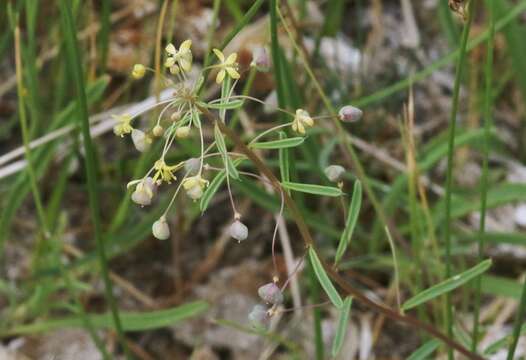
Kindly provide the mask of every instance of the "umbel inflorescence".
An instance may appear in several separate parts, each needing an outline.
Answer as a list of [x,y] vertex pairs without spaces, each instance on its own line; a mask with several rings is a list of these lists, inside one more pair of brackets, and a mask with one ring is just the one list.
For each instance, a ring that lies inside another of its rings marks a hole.
[[[140,152],[148,151],[154,142],[161,142],[162,148],[159,158],[151,164],[150,168],[141,178],[130,181],[126,186],[133,189],[131,200],[141,206],[149,206],[161,187],[175,183],[175,191],[168,205],[160,217],[152,225],[152,235],[161,241],[170,238],[170,227],[168,223],[167,216],[181,190],[192,200],[200,203],[201,210],[205,210],[208,203],[221,184],[226,183],[229,195],[233,221],[229,228],[229,235],[240,243],[248,238],[248,227],[241,221],[242,215],[236,209],[234,198],[230,189],[230,181],[245,177],[251,177],[268,184],[268,180],[259,175],[238,169],[242,161],[247,159],[242,154],[227,150],[224,135],[214,121],[228,123],[227,112],[241,108],[246,101],[264,102],[253,97],[236,95],[235,90],[242,73],[239,66],[236,53],[225,55],[220,49],[212,49],[217,62],[204,68],[194,81],[190,80],[188,74],[193,68],[192,40],[186,40],[177,47],[169,43],[165,48],[165,65],[172,77],[166,79],[173,91],[171,96],[138,113],[130,114],[122,114],[114,116],[116,123],[113,129],[115,134],[120,137],[130,136],[135,148]],[[316,120],[324,117],[312,117],[306,110],[298,109],[293,113],[280,108],[276,109],[288,115],[288,121],[264,131],[256,136],[248,143],[248,147],[257,148],[261,139],[278,138],[278,131],[289,127],[297,140],[307,135],[307,130],[316,125]],[[283,301],[283,290],[287,283],[280,289],[278,285],[279,279],[275,276],[272,282],[261,287],[258,293],[267,306],[257,305],[250,314],[249,319],[255,324],[261,324],[272,315]],[[168,156],[171,150],[176,147],[179,140],[194,137],[199,143],[200,152],[196,157],[175,163],[169,163]],[[215,81],[221,88],[220,97],[209,101],[202,101],[199,95],[206,81],[205,77],[210,71],[215,72]],[[263,48],[256,48],[251,66],[260,71],[267,71],[271,68],[267,51]],[[358,120],[362,115],[360,110],[350,106],[342,107],[339,116],[340,120],[348,122]],[[138,117],[153,109],[160,109],[157,119],[149,128],[139,128]],[[148,71],[154,71],[141,64],[135,64],[130,75],[135,79],[142,79]],[[325,171],[331,181],[339,181],[344,169],[334,165]],[[214,139],[205,144],[204,127],[210,128],[214,135]],[[303,141],[288,142],[286,146],[299,145]],[[273,258],[276,233],[274,230],[272,242]],[[281,194],[282,204],[279,215],[281,218],[283,207],[283,195]],[[212,178],[216,186],[209,186]],[[269,150],[279,148],[266,146]],[[210,165],[208,161],[213,162],[215,166]],[[209,179],[211,173],[216,176]]]

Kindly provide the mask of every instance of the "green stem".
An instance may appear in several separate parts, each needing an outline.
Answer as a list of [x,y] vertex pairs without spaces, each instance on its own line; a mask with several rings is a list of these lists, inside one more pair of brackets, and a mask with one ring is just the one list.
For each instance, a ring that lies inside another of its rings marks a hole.
[[513,337],[509,346],[507,357],[507,360],[513,360],[516,349],[521,331],[521,327],[524,320],[526,316],[526,277],[524,280],[522,292],[517,317],[516,316],[513,332]]
[[[445,219],[445,236],[446,278],[450,278],[452,274],[451,257],[451,206],[453,175],[453,168],[456,126],[456,119],[458,112],[459,104],[460,86],[462,81],[467,51],[467,45],[474,12],[473,6],[475,2],[467,2],[468,19],[463,30],[458,61],[456,71],[450,119],[448,147],[447,170],[446,180]],[[447,309],[446,320],[447,334],[451,339],[453,336],[453,306],[451,296],[451,292],[448,292],[446,296]],[[448,358],[453,360],[453,348],[448,348]]]
[[[494,40],[495,34],[495,15],[494,0],[489,0],[490,4],[488,8],[489,16],[489,29],[490,33],[487,45],[487,55],[485,67],[485,85],[484,108],[484,138],[483,159],[481,185],[481,204],[479,230],[478,245],[478,260],[479,264],[483,260],[484,248],[484,238],[488,187],[488,170],[489,146],[492,123],[492,93]],[[479,335],[479,321],[481,288],[481,275],[476,280],[472,343],[471,350],[476,352]]]
[[71,60],[73,78],[76,88],[78,109],[85,154],[85,167],[87,178],[89,200],[91,216],[93,224],[97,254],[99,261],[105,289],[105,296],[109,305],[115,328],[117,332],[119,340],[127,358],[131,358],[129,352],[123,330],[116,301],[113,295],[113,289],[108,270],[107,259],[101,227],[100,214],[100,208],[98,196],[98,182],[97,178],[95,152],[90,132],[87,102],[84,83],[82,65],[76,37],[77,32],[76,29],[68,0],[61,0],[60,4],[63,32],[65,39],[68,55]]

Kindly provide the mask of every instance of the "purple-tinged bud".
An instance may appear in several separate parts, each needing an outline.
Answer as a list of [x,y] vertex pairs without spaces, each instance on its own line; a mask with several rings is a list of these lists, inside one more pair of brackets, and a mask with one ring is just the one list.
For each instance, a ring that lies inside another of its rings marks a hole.
[[255,66],[257,70],[263,72],[267,72],[269,71],[271,66],[269,54],[265,48],[260,46],[258,46],[253,50],[251,66]]
[[248,228],[241,221],[237,220],[230,225],[229,232],[230,236],[240,242],[244,240],[248,237]]
[[283,299],[283,295],[279,287],[273,282],[262,286],[258,289],[258,294],[262,300],[263,300],[267,303],[275,305],[278,304],[282,303]]
[[331,165],[327,167],[326,167],[324,171],[324,172],[328,179],[332,182],[337,182],[341,180],[343,175],[345,174],[345,168],[339,165]]
[[362,110],[350,105],[349,105],[342,107],[339,112],[339,117],[341,121],[346,122],[355,122],[361,119],[361,118],[363,114]]
[[262,305],[259,304],[254,306],[252,310],[249,314],[248,317],[250,324],[255,327],[264,327],[269,318],[266,307]]
[[153,223],[152,228],[152,232],[155,238],[159,239],[160,240],[165,240],[169,238],[170,236],[170,232],[169,227],[166,220],[164,216],[161,216],[161,218]]

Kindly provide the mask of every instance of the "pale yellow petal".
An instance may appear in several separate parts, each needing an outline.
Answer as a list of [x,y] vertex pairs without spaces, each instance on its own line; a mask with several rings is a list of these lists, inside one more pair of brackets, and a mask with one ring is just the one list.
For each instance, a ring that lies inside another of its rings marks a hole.
[[226,64],[230,65],[235,63],[235,62],[237,58],[237,53],[233,53],[229,55],[226,60],[225,63]]
[[192,59],[187,57],[184,57],[179,60],[179,63],[183,71],[188,72],[191,70],[192,63]]
[[175,59],[172,57],[168,57],[165,61],[165,67],[172,67],[175,63]]
[[217,56],[220,61],[220,62],[224,62],[225,59],[223,53],[219,50],[214,48],[213,51],[216,56]]
[[219,71],[216,77],[216,82],[217,84],[221,84],[225,77],[225,73],[226,74],[224,69],[223,69]]
[[175,46],[171,43],[167,45],[165,49],[169,54],[175,55],[177,51],[176,50]]
[[190,50],[192,43],[192,41],[188,39],[189,40],[185,40],[180,46],[179,51],[182,52],[189,50]]
[[227,71],[231,78],[235,79],[239,79],[240,78],[240,74],[232,67],[226,67],[226,71]]

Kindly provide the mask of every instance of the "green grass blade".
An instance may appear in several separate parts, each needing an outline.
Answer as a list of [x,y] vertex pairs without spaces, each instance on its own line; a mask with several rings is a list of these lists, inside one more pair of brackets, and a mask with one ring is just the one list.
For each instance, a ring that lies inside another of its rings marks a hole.
[[[483,155],[482,174],[480,186],[481,190],[480,199],[480,215],[479,230],[478,253],[478,262],[482,261],[484,254],[484,249],[485,245],[484,238],[487,202],[489,162],[490,143],[490,135],[492,123],[492,102],[493,80],[493,60],[495,29],[495,1],[491,0],[488,8],[488,12],[490,17],[489,24],[490,35],[488,40],[487,49],[487,55],[485,67],[485,83],[484,106],[484,144]],[[476,352],[479,334],[479,318],[481,287],[481,277],[476,278],[475,302],[474,307],[473,326],[471,350]]]
[[354,185],[351,203],[349,206],[345,228],[340,239],[336,253],[335,258],[335,267],[339,263],[347,248],[350,243],[359,215],[362,199],[362,191],[361,182],[358,180],[356,180]]
[[423,360],[430,359],[430,355],[439,347],[440,343],[440,341],[434,339],[425,343],[411,354],[407,359],[408,360]]
[[453,290],[461,286],[472,279],[480,275],[486,271],[491,267],[492,263],[491,259],[487,259],[473,267],[440,283],[433,286],[423,291],[406,301],[402,306],[402,310],[408,310],[428,301],[444,294],[449,294]]
[[[125,312],[122,313],[122,326],[125,331],[141,331],[155,329],[174,325],[191,317],[197,316],[208,310],[208,304],[203,301],[197,301],[172,308],[143,313]],[[17,326],[7,331],[5,335],[10,336],[16,336],[39,333],[48,332],[59,329],[81,327],[83,326],[83,322],[80,316],[74,316],[60,319],[40,321],[32,324]],[[111,312],[104,314],[89,314],[90,321],[95,329],[114,329],[114,325]]]
[[319,185],[313,184],[308,184],[288,182],[283,182],[282,185],[285,188],[289,190],[295,191],[317,195],[323,196],[336,197],[343,195],[343,193],[340,188]]
[[[493,354],[507,345],[511,343],[512,340],[510,335],[507,335],[494,342],[484,349],[484,355],[488,355],[488,356]],[[520,331],[520,335],[525,335],[526,333],[526,324],[522,326]]]
[[514,324],[512,336],[508,349],[507,360],[513,360],[521,332],[521,327],[525,320],[526,316],[526,280],[525,278],[523,285],[521,297],[519,304],[519,306]]
[[346,297],[343,303],[342,307],[339,311],[338,323],[335,336],[333,341],[332,348],[332,356],[335,357],[339,354],[344,343],[346,333],[348,326],[351,307],[353,298],[351,297]]
[[[448,149],[446,179],[445,190],[445,218],[444,235],[445,249],[446,277],[450,277],[452,273],[451,240],[451,204],[453,181],[453,161],[455,146],[455,141],[457,117],[459,106],[460,87],[463,77],[466,59],[467,47],[471,26],[475,11],[474,7],[475,1],[470,1],[466,4],[468,11],[468,19],[463,29],[461,42],[459,50],[459,55],[456,70],[451,109],[448,140]],[[453,336],[453,306],[450,292],[446,292],[446,322],[447,334],[451,339]],[[453,348],[448,348],[448,359],[453,360]]]
[[92,221],[94,229],[94,233],[101,271],[102,276],[105,287],[105,296],[110,307],[115,328],[118,334],[121,345],[127,355],[129,354],[119,315],[119,311],[113,293],[113,288],[109,276],[107,260],[101,226],[99,198],[98,197],[98,182],[97,178],[95,152],[91,137],[90,130],[87,100],[85,90],[81,58],[76,36],[77,32],[71,11],[70,4],[68,0],[60,0],[60,10],[62,33],[65,39],[67,54],[71,65],[73,65],[72,72],[73,80],[76,90],[79,118],[83,140],[85,155],[85,166],[87,178],[89,202]]
[[308,251],[310,260],[315,273],[318,280],[320,284],[325,291],[331,302],[339,309],[341,309],[343,305],[342,299],[330,280],[321,263],[314,249],[311,246]]

